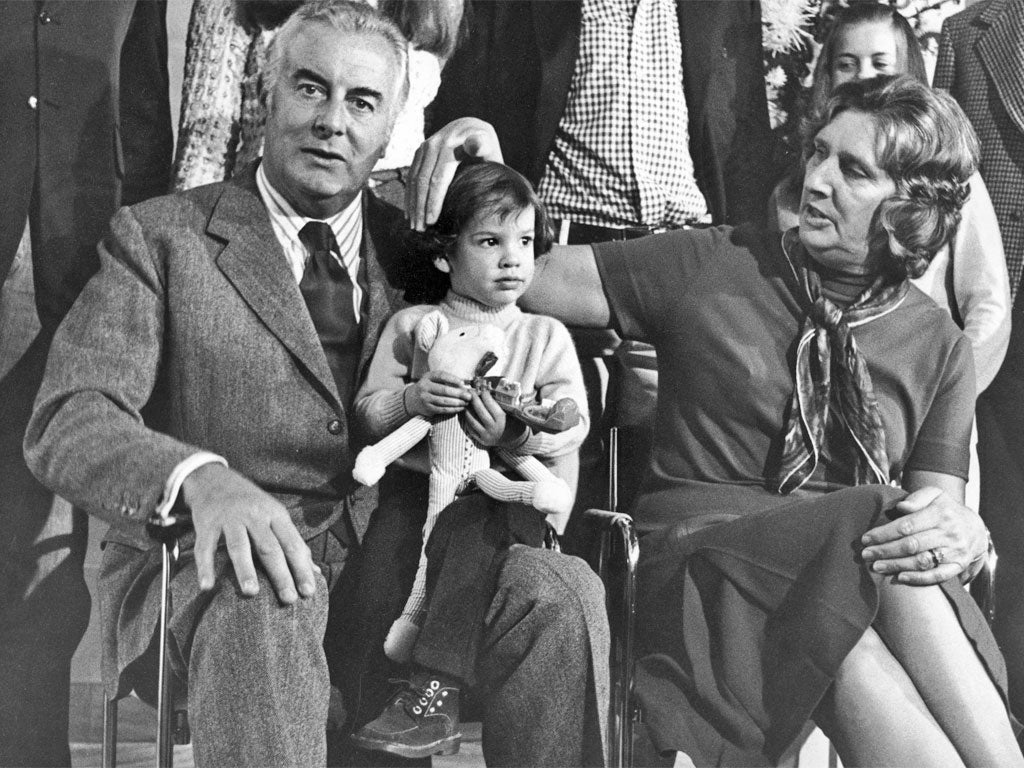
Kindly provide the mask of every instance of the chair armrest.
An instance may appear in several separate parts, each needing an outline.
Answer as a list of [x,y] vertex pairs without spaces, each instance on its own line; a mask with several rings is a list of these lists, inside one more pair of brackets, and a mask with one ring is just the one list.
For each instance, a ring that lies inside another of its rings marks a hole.
[[969,591],[978,604],[990,626],[995,620],[995,601],[996,569],[998,557],[996,552],[990,541],[988,552],[983,557],[982,566],[972,579],[969,585]]
[[599,533],[599,550],[596,563],[591,563],[605,587],[611,639],[611,655],[610,662],[612,687],[611,694],[610,748],[612,765],[622,766],[631,764],[634,711],[633,689],[635,668],[634,647],[636,607],[636,575],[639,556],[639,545],[632,517],[627,514],[597,509],[588,509],[582,513],[587,524],[598,526]]

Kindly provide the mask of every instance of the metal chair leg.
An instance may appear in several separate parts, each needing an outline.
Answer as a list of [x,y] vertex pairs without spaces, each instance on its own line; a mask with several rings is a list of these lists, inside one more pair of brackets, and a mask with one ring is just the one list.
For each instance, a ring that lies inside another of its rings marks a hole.
[[103,737],[101,759],[102,768],[116,768],[117,756],[117,734],[118,698],[104,700],[103,723]]
[[633,695],[635,666],[634,649],[636,598],[636,571],[639,555],[639,546],[632,518],[626,514],[618,512],[619,491],[618,428],[611,427],[608,436],[608,511],[591,509],[583,513],[600,524],[600,543],[596,571],[606,588],[608,613],[611,630],[611,655],[610,662],[612,673],[611,709],[609,718],[610,760],[612,768],[631,768],[633,764],[634,723],[640,721],[640,712]]
[[[154,515],[149,522],[150,531],[162,541],[161,550],[160,601],[157,633],[158,653],[156,717],[156,761],[159,768],[173,768],[173,744],[178,743],[189,743],[190,735],[185,712],[177,713],[173,710],[172,677],[169,658],[170,620],[171,603],[170,584],[173,567],[178,558],[177,526],[185,520],[188,516]],[[104,701],[103,723],[102,768],[115,768],[117,759],[117,742],[118,698]]]
[[591,509],[584,515],[601,523],[601,543],[597,566],[597,573],[606,587],[612,645],[610,662],[613,675],[609,729],[611,765],[615,768],[627,768],[632,765],[633,729],[636,712],[633,696],[634,674],[634,642],[636,599],[636,570],[639,554],[639,547],[631,516],[625,514]]
[[160,612],[158,630],[159,655],[158,666],[157,731],[157,763],[160,768],[172,768],[173,762],[172,719],[172,698],[170,674],[168,659],[169,642],[170,586],[171,568],[177,554],[177,541],[168,538],[161,547],[162,552]]

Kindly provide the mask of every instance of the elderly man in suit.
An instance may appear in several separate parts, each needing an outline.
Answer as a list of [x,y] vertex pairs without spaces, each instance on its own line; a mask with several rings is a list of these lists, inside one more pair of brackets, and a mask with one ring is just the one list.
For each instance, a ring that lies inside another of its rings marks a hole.
[[52,333],[98,265],[95,246],[120,202],[132,203],[167,192],[172,145],[168,85],[165,0],[102,0],[86,2],[0,0],[0,251],[0,371],[0,766],[69,765],[68,739],[70,662],[89,621],[90,599],[82,571],[87,542],[86,515],[58,502],[28,471],[22,449],[25,430],[39,386]]
[[1018,717],[1024,716],[1024,596],[1019,586],[1024,582],[1024,515],[1020,506],[1024,493],[1024,313],[1019,290],[1024,270],[1024,4],[1018,0],[984,0],[947,19],[943,26],[934,85],[948,90],[958,101],[976,129],[981,147],[981,173],[990,193],[1002,235],[1013,299],[1011,337],[1005,361],[992,384],[980,396],[977,403],[980,475],[980,512],[990,529],[999,559],[994,632],[1007,661],[1011,707]]
[[[364,190],[374,163],[383,152],[407,89],[406,41],[395,26],[366,5],[338,0],[315,0],[305,5],[281,29],[272,44],[265,81],[268,111],[264,159],[231,182],[206,186],[119,211],[100,249],[101,267],[59,330],[26,441],[28,463],[45,484],[112,525],[100,575],[108,685],[146,687],[141,675],[155,627],[158,551],[143,528],[149,515],[180,505],[189,508],[195,532],[183,541],[182,565],[172,581],[173,670],[186,682],[196,761],[200,765],[323,765],[329,682],[323,642],[331,587],[354,540],[351,521],[373,504],[350,480],[357,443],[347,419],[356,385],[387,317],[401,305],[395,241],[401,214]],[[506,715],[493,729],[510,730],[515,705],[544,707],[545,673],[549,668],[590,670],[607,655],[600,589],[583,565],[569,565],[557,583],[543,577],[556,554],[529,550],[512,557],[501,576],[486,632],[493,684],[489,711]],[[528,738],[509,740],[503,763],[543,764]],[[549,727],[557,734],[565,719],[553,710]]]

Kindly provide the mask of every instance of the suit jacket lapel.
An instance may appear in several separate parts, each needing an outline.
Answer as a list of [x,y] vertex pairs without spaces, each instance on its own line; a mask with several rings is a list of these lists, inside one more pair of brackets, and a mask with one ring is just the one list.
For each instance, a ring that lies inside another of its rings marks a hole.
[[985,9],[980,18],[982,22],[991,25],[978,37],[977,48],[979,57],[990,76],[1009,115],[1018,128],[1024,133],[1024,3],[1014,1],[1010,2],[994,2]]
[[210,234],[227,242],[217,259],[218,267],[264,324],[317,380],[336,407],[340,409],[340,399],[325,354],[294,277],[271,226],[269,218],[255,184],[254,165],[247,169],[235,183],[227,187],[214,208],[206,231]]

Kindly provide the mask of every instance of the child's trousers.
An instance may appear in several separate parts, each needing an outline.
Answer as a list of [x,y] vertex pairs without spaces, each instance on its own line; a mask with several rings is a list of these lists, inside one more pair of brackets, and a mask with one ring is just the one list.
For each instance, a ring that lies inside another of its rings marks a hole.
[[427,614],[413,652],[414,661],[423,666],[456,678],[469,686],[474,685],[478,649],[485,626],[486,613],[494,598],[497,578],[513,544],[542,547],[547,527],[544,515],[525,505],[496,502],[480,493],[474,493],[441,512],[427,545]]

